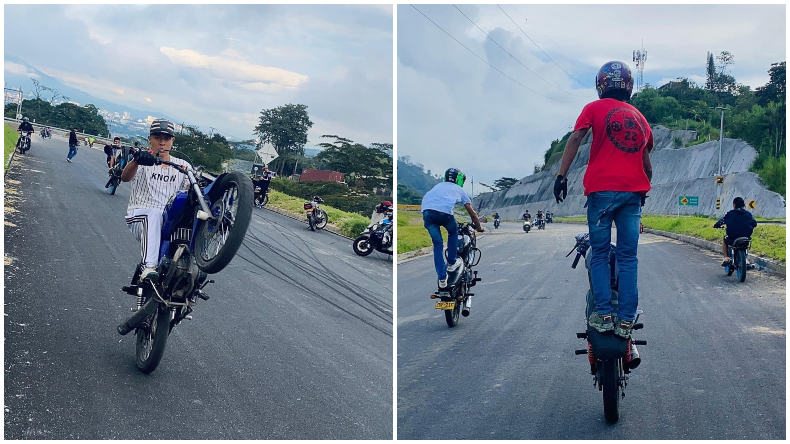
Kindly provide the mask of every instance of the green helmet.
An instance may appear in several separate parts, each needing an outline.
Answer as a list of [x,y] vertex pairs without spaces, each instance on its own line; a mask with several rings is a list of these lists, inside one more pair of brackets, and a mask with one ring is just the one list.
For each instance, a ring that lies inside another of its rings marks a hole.
[[463,187],[466,177],[464,173],[460,169],[454,168],[450,168],[445,171],[444,182],[451,182]]

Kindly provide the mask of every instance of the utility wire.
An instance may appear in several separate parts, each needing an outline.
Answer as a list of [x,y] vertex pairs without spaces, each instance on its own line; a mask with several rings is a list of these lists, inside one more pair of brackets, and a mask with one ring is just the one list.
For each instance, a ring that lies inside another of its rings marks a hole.
[[526,69],[537,77],[558,90],[567,94],[578,97],[588,97],[585,95],[579,95],[563,90],[555,85],[552,84],[532,70],[519,60],[512,54],[503,47],[486,32],[482,29],[455,5],[452,6],[457,10],[471,23],[478,29],[483,33],[501,49],[505,52],[514,60]]
[[574,79],[581,84],[585,86],[589,86],[573,76],[567,71],[563,68],[552,58],[535,43],[524,31],[504,10],[500,5],[497,5],[499,8],[530,41],[545,55],[556,65],[562,70],[569,76]]
[[560,45],[553,40],[547,35],[541,31],[534,23],[534,19],[531,23],[514,5],[510,5],[513,10],[524,18],[528,25],[529,24],[530,24],[549,40],[551,42],[561,49]]
[[412,4],[410,4],[415,10],[441,30],[447,35],[472,54],[479,59],[485,63],[490,67],[511,80],[515,83],[528,90],[542,97],[559,102],[565,102],[567,101],[552,98],[544,95],[530,88],[519,82],[492,65],[487,61],[478,55],[454,37],[446,31],[440,26]]

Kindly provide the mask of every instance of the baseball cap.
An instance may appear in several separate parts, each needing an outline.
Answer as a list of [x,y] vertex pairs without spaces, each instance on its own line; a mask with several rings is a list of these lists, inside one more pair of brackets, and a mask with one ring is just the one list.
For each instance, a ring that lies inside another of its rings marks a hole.
[[174,129],[174,124],[166,119],[156,119],[151,123],[149,134],[167,134],[171,136],[175,136]]

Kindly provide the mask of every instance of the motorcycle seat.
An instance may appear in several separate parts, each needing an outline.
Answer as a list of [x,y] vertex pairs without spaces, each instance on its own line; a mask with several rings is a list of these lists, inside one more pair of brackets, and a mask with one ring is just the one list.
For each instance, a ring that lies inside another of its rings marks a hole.
[[614,332],[609,332],[601,333],[592,327],[588,327],[587,332],[587,338],[591,345],[594,355],[599,359],[616,359],[624,357],[627,353],[628,339],[623,338],[614,334]]
[[744,248],[748,247],[751,241],[751,237],[738,237],[733,243],[733,247],[738,248]]

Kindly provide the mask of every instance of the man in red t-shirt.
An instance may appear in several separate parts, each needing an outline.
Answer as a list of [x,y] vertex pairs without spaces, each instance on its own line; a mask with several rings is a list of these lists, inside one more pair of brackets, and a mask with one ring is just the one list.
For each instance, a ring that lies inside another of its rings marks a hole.
[[[633,84],[630,68],[624,62],[612,61],[603,65],[596,76],[596,87],[600,99],[585,106],[566,145],[553,191],[558,204],[567,196],[567,173],[583,138],[591,127],[593,136],[588,165],[583,181],[584,193],[587,197],[587,213],[591,250],[591,278],[595,303],[594,309],[588,320],[588,325],[601,332],[612,331],[619,336],[628,338],[633,325],[638,304],[637,277],[637,249],[641,211],[653,175],[649,154],[653,147],[653,134],[645,118],[637,109],[626,102],[630,100]],[[613,314],[611,296],[609,254],[613,221],[617,227],[617,239],[616,256],[619,275],[618,312]]]

